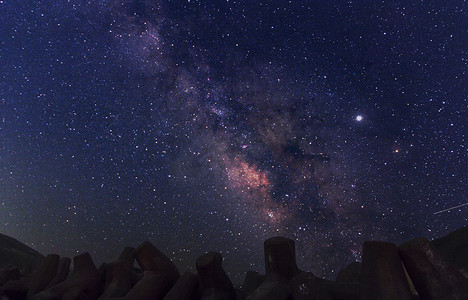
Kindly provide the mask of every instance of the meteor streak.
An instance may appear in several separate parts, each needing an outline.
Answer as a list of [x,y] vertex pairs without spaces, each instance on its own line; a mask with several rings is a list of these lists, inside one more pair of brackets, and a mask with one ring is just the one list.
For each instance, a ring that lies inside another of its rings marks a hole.
[[444,212],[454,209],[461,207],[466,206],[468,205],[468,203],[464,203],[466,204],[463,204],[456,206],[446,209],[439,211],[434,213],[434,215]]

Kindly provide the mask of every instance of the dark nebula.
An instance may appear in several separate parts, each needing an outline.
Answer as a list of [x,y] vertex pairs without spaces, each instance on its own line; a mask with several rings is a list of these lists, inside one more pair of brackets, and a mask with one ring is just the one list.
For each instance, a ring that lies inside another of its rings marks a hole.
[[234,281],[239,283],[247,270],[263,271],[263,240],[279,234],[296,240],[300,268],[331,279],[342,266],[360,258],[363,240],[384,240],[399,243],[415,236],[438,237],[467,224],[466,99],[467,7],[460,1],[416,2],[403,5],[392,1],[103,1],[6,1],[0,1],[0,75],[0,231],[26,243],[41,252],[71,256],[89,250],[97,263],[114,260],[123,248],[149,239],[183,269],[193,269],[196,258],[210,250],[222,253],[225,267]]

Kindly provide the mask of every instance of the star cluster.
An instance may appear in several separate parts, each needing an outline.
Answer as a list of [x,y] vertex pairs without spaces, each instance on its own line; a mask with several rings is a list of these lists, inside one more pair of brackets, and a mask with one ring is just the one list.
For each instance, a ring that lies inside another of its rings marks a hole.
[[113,260],[124,247],[150,240],[183,269],[193,269],[195,258],[207,251],[219,251],[225,258],[224,267],[237,283],[248,269],[263,272],[262,240],[279,234],[295,239],[300,267],[322,277],[333,278],[341,266],[360,258],[361,244],[367,240],[385,240],[398,243],[416,236],[436,237],[467,224],[465,125],[466,71],[466,7],[457,1],[400,3],[377,1],[339,1],[310,3],[306,1],[76,1],[1,1],[0,58],[0,230],[44,253],[57,253],[70,256],[89,250],[97,263]]

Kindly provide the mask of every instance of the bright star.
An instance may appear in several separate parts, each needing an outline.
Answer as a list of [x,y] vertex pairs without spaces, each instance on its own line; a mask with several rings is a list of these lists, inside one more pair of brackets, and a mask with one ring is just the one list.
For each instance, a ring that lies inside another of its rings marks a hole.
[[363,116],[361,115],[357,115],[355,119],[356,121],[361,122],[363,120]]

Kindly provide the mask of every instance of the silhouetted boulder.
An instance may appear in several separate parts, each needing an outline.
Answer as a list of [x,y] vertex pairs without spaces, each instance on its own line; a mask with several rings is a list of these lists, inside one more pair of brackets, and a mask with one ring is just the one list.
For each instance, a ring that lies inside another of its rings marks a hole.
[[37,270],[33,275],[32,279],[29,284],[28,298],[44,290],[48,286],[52,279],[56,277],[60,259],[60,256],[55,254],[49,254],[45,259]]
[[366,241],[363,246],[362,262],[361,281],[361,290],[360,288],[361,299],[367,299],[371,300],[382,299],[413,299],[400,258],[395,244],[385,242],[371,241]]
[[282,276],[277,273],[270,273],[262,283],[252,292],[247,296],[246,300],[292,300],[293,294],[288,280]]
[[256,289],[265,279],[265,275],[254,271],[248,271],[246,274],[243,285],[242,286],[242,293],[247,296],[248,295]]
[[231,281],[222,267],[222,256],[218,253],[210,252],[203,255],[197,259],[196,264],[197,272],[200,279],[202,292],[201,299],[205,300],[214,299],[235,300],[235,292]]
[[8,266],[1,269],[0,270],[0,286],[11,280],[16,280],[20,278],[21,276],[21,272],[18,267],[14,266]]
[[68,299],[76,297],[95,299],[100,294],[100,280],[99,273],[90,255],[87,252],[85,253],[74,257],[74,272],[72,276],[64,281],[39,293],[34,296],[34,299]]
[[274,238],[267,239],[264,243],[265,267],[267,277],[271,274],[275,273],[289,280],[301,272],[297,266],[296,262],[295,245],[293,240],[282,237],[272,237]]
[[445,236],[441,238],[433,240],[432,243],[438,251],[443,257],[446,260],[461,271],[467,278],[468,276],[468,225],[452,232]]
[[199,298],[199,279],[196,275],[188,271],[183,274],[169,292],[164,298],[164,300],[191,300]]
[[446,261],[429,241],[423,238],[416,238],[399,246],[400,255],[407,270],[416,288],[421,299],[467,299],[468,291],[468,279],[463,276],[459,270]]
[[361,263],[359,262],[353,262],[348,265],[344,268],[341,269],[338,274],[335,281],[338,282],[360,283],[361,273]]
[[44,258],[43,255],[15,239],[5,235],[0,234],[0,268],[11,266],[16,266],[21,270],[23,274],[27,274],[29,270],[34,270],[40,265]]

